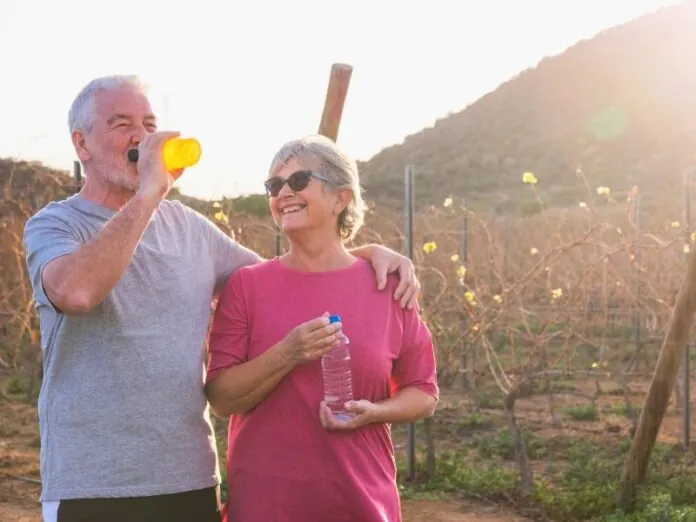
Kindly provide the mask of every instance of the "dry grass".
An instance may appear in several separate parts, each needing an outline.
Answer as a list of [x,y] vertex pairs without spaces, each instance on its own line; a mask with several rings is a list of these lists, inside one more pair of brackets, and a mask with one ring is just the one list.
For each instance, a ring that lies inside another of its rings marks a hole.
[[[581,437],[577,422],[587,423],[595,439],[612,444],[629,433],[653,366],[677,290],[682,283],[685,264],[684,247],[693,243],[677,208],[643,212],[636,192],[604,195],[602,203],[566,209],[549,209],[523,217],[486,215],[468,210],[457,198],[418,214],[415,220],[414,257],[424,288],[422,299],[423,314],[436,340],[440,382],[448,398],[428,429],[432,432],[430,444],[438,456],[461,450],[472,442],[465,434],[484,427],[499,431],[507,426],[514,440],[525,442],[522,433],[531,426],[537,435],[546,433],[552,440],[574,423],[571,436]],[[34,404],[41,374],[38,332],[21,240],[24,221],[50,200],[66,197],[72,190],[70,180],[59,173],[37,174],[33,165],[11,163],[0,166],[0,241],[0,316],[0,367],[13,375],[0,390],[8,401],[20,397]],[[267,257],[275,255],[276,233],[270,220],[231,212],[200,201],[194,204],[242,243]],[[405,248],[402,214],[372,209],[356,243],[378,242],[403,252]],[[509,449],[523,472],[528,467],[532,486],[539,474],[548,477],[533,450],[526,464],[519,454],[530,453],[529,446],[515,449]],[[669,436],[676,443],[679,434],[678,419],[671,416]],[[400,457],[404,455],[403,432],[396,429]],[[533,185],[526,188],[536,198]],[[538,207],[545,208],[544,202],[537,198]]]

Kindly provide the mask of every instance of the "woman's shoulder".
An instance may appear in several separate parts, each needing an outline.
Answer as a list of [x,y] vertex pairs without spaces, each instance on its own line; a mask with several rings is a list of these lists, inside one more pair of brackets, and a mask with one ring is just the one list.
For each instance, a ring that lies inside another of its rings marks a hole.
[[277,257],[273,257],[273,258],[262,260],[256,263],[250,264],[239,268],[236,272],[243,274],[253,275],[261,273],[264,274],[275,271],[279,271],[281,267],[281,263]]
[[394,301],[392,297],[398,286],[400,281],[400,277],[398,273],[391,273],[387,274],[385,285],[382,289],[378,289],[377,276],[375,270],[370,261],[361,258],[356,262],[350,275],[345,282],[354,286],[355,290],[359,290],[366,300],[372,298]]
[[[358,258],[349,266],[338,270],[327,272],[304,272],[285,266],[278,256],[255,264],[241,267],[234,271],[230,277],[230,281],[244,282],[248,284],[269,283],[277,284],[278,280],[299,283],[310,286],[314,284],[323,285],[333,281],[359,289],[367,290],[372,289],[377,290],[377,277],[374,268],[370,262],[362,258]],[[400,277],[397,273],[387,274],[386,286],[382,291],[394,292],[400,281]]]
[[227,286],[233,285],[237,286],[266,281],[275,274],[279,274],[281,270],[280,265],[276,257],[271,259],[265,260],[252,264],[239,267],[230,274],[227,281]]
[[[370,261],[369,261],[360,257],[356,263],[356,272],[358,272],[364,277],[366,277],[376,284],[377,280],[377,275],[373,266]],[[398,273],[388,273],[387,277],[385,289],[390,289],[395,290],[399,283],[400,277]]]

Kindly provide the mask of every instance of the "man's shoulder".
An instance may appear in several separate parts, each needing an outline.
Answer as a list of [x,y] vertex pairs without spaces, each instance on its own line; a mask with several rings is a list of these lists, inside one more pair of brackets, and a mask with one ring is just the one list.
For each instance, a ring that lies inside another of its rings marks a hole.
[[189,213],[189,214],[204,217],[206,217],[204,213],[198,210],[184,202],[178,199],[163,199],[161,202],[161,206],[167,208],[177,211]]
[[187,216],[195,216],[197,215],[202,216],[201,214],[192,208],[178,200],[169,199],[165,199],[160,202],[159,209],[160,212],[168,213],[179,214]]
[[174,217],[196,225],[215,225],[206,215],[201,212],[178,200],[166,199],[160,203],[159,211],[164,215]]
[[70,198],[67,199],[51,201],[34,213],[27,222],[45,217],[62,216],[69,214],[71,210],[69,202]]
[[66,225],[71,222],[76,220],[75,212],[71,205],[70,198],[63,200],[51,201],[37,211],[27,219],[24,228],[25,232],[41,225],[51,223],[53,227],[57,223],[62,223]]

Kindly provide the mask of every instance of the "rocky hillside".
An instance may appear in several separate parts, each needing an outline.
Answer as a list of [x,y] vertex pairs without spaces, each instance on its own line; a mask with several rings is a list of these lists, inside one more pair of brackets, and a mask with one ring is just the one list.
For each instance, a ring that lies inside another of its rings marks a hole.
[[362,165],[363,179],[370,199],[403,199],[403,175],[406,163],[414,163],[417,175],[417,200],[419,204],[439,204],[450,195],[468,198],[477,209],[516,209],[535,196],[522,182],[523,172],[532,171],[539,180],[537,189],[547,203],[565,205],[588,199],[588,188],[577,174],[579,166],[589,182],[589,189],[597,198],[596,186],[603,185],[626,192],[635,184],[654,201],[674,198],[681,189],[683,170],[696,164],[696,0],[664,9],[603,32],[592,39],[580,42],[559,55],[543,59],[535,68],[526,70],[461,111],[440,120],[432,127],[407,137],[403,143],[387,148]]

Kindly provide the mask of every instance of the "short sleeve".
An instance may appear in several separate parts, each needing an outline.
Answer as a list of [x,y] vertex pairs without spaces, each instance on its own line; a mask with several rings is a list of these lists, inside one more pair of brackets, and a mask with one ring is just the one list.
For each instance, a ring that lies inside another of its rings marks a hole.
[[228,277],[238,268],[251,265],[256,264],[263,260],[257,253],[245,247],[227,235],[209,219],[205,216],[190,209],[190,211],[195,213],[198,220],[203,229],[204,235],[214,266],[216,282],[215,287],[215,294],[220,293]]
[[393,393],[408,387],[420,389],[437,399],[439,395],[439,389],[437,381],[436,362],[433,340],[430,332],[421,317],[418,308],[410,310],[402,310],[403,316],[403,334],[401,351],[393,366],[391,387]]
[[58,311],[46,294],[42,280],[43,271],[48,263],[59,257],[71,254],[83,245],[65,221],[46,208],[27,220],[24,230],[23,240],[27,265],[30,279],[33,289],[34,298],[39,306],[48,306],[54,311]]
[[250,331],[246,303],[243,293],[242,274],[236,272],[230,276],[224,287],[218,300],[210,328],[207,371],[207,382],[211,381],[218,373],[229,367],[243,363],[247,361],[250,338]]

